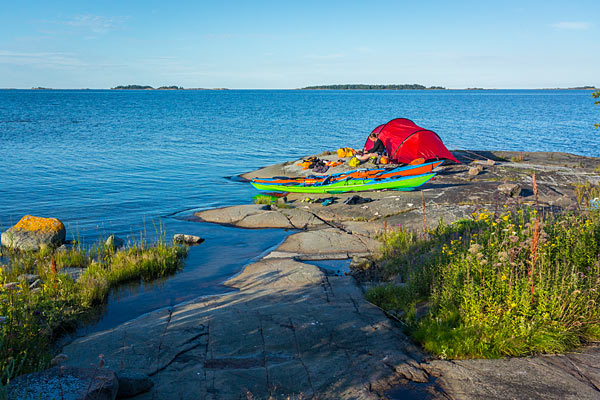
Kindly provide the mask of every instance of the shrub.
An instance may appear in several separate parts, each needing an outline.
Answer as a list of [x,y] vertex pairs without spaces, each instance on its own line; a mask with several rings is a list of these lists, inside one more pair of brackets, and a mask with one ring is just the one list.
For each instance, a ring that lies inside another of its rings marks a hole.
[[[385,241],[383,254],[390,276],[397,272],[406,278],[406,286],[401,288],[386,286],[369,290],[366,298],[388,311],[403,316],[411,335],[428,350],[442,357],[456,358],[469,357],[490,357],[563,352],[600,337],[600,308],[594,306],[600,302],[600,212],[592,210],[578,215],[540,215],[534,210],[522,209],[505,211],[498,215],[484,211],[474,214],[472,219],[429,231],[430,240],[417,240],[407,232],[397,232]],[[429,301],[430,314],[417,320],[414,308],[418,301]]]

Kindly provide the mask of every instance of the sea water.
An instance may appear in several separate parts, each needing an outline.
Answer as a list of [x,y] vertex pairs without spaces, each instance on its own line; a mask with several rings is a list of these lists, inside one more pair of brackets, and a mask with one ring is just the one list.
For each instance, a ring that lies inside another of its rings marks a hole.
[[[589,90],[389,91],[226,90],[216,91],[12,90],[0,90],[0,230],[6,230],[26,214],[59,218],[65,223],[69,237],[91,245],[113,233],[123,237],[154,237],[161,232],[198,234],[207,238],[206,242],[192,250],[184,271],[151,290],[141,287],[122,292],[118,298],[122,302],[148,297],[139,304],[123,307],[138,313],[186,300],[193,296],[218,292],[219,283],[239,270],[249,260],[280,242],[287,233],[279,230],[251,231],[185,221],[194,211],[250,202],[255,191],[249,184],[230,178],[266,165],[342,147],[362,147],[369,132],[378,125],[398,117],[409,118],[419,125],[437,132],[449,149],[540,151],[559,151],[598,157],[600,153],[599,133],[592,126],[600,121],[600,107],[595,106]],[[125,313],[112,322],[126,320],[134,315]]]

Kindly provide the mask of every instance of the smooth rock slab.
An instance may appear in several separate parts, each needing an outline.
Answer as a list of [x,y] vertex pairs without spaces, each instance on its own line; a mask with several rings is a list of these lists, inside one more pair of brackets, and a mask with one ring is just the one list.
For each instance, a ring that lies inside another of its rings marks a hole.
[[150,392],[139,395],[135,399],[190,398],[206,399],[275,398],[295,398],[301,394],[306,398],[335,399],[378,399],[404,376],[395,371],[420,359],[420,352],[377,308],[365,302],[359,287],[351,277],[328,277],[315,266],[284,259],[263,261],[247,266],[242,273],[225,283],[240,290],[226,295],[199,299],[195,302],[150,313],[113,329],[80,338],[62,350],[70,357],[68,363],[84,364],[94,360],[94,354],[103,353],[108,366],[140,370],[156,383]]
[[24,251],[39,250],[41,246],[52,246],[56,247],[60,246],[65,242],[66,232],[64,225],[61,221],[55,218],[45,218],[26,215],[14,226],[2,233],[0,240],[3,246]]
[[133,397],[139,394],[147,392],[154,386],[154,382],[145,374],[140,372],[134,371],[123,370],[117,372],[117,375],[119,384],[118,395],[117,393],[118,398],[128,398]]
[[116,398],[118,387],[117,378],[113,371],[103,368],[89,368],[67,367],[60,373],[60,367],[57,366],[44,371],[20,376],[13,380],[9,386],[9,398],[23,400],[52,400],[56,399],[67,400],[112,400]]

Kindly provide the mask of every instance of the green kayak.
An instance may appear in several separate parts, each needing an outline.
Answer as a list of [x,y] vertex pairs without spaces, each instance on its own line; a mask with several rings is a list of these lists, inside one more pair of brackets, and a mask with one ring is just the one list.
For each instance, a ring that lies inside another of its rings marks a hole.
[[274,192],[275,191],[301,193],[337,193],[357,191],[363,191],[387,189],[411,189],[423,185],[437,174],[433,173],[425,174],[412,176],[404,176],[393,178],[377,180],[375,179],[350,179],[325,185],[282,184],[265,184],[254,182],[250,182],[257,190]]

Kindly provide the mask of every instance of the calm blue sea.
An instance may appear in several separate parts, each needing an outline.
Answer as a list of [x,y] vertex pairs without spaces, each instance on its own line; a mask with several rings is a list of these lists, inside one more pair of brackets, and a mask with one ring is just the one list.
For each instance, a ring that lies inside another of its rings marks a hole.
[[233,181],[226,178],[272,163],[343,146],[362,146],[365,137],[374,127],[395,117],[406,117],[439,134],[449,148],[561,151],[600,157],[599,132],[593,129],[594,122],[600,121],[600,107],[594,106],[590,91],[516,90],[484,91],[202,91],[19,91],[3,90],[0,94],[0,227],[4,230],[26,214],[55,216],[64,221],[72,234],[89,240],[106,233],[128,233],[146,223],[147,228],[161,217],[186,214],[194,210],[247,202],[254,193],[250,185]]
[[[376,126],[396,117],[405,117],[439,134],[449,149],[489,149],[568,152],[600,157],[599,132],[593,129],[594,122],[600,122],[600,107],[594,106],[590,91],[518,90],[481,91],[352,91],[242,90],[220,91],[0,90],[0,229],[5,230],[26,214],[59,217],[67,226],[69,236],[90,244],[111,234],[137,235],[145,229],[150,237],[161,222],[168,232],[198,233],[210,239],[191,254],[197,268],[214,268],[213,274],[198,281],[208,282],[235,272],[247,260],[281,241],[286,234],[280,231],[252,232],[181,221],[196,210],[249,202],[255,193],[251,186],[228,178],[269,164],[345,146],[362,147],[368,133]],[[231,241],[233,252],[223,252],[223,243]]]

